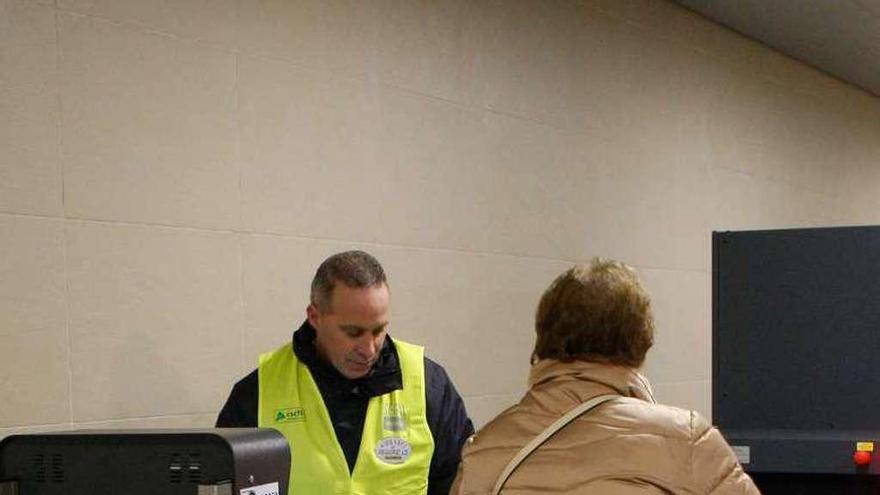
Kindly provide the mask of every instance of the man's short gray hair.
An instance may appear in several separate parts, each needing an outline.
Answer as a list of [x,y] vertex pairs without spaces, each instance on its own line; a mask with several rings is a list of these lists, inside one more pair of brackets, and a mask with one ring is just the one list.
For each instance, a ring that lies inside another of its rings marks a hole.
[[364,251],[354,250],[335,254],[326,259],[318,268],[311,285],[311,302],[322,312],[330,312],[333,290],[339,282],[350,288],[361,288],[376,287],[387,284],[386,276],[383,268],[377,259]]

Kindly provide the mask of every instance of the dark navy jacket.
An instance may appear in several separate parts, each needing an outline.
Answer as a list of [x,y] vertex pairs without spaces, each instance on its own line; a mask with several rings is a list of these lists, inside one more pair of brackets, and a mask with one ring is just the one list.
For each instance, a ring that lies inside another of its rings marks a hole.
[[[368,375],[351,381],[319,358],[314,343],[315,331],[307,321],[293,335],[293,349],[298,359],[307,365],[318,387],[328,411],[339,443],[345,455],[350,471],[353,469],[359,449],[369,398],[402,388],[402,376],[393,339],[387,338],[377,361]],[[443,368],[426,357],[425,362],[426,404],[427,421],[434,440],[434,451],[430,466],[428,495],[446,495],[455,477],[463,444],[475,431],[467,415],[463,401]],[[257,427],[258,396],[258,370],[254,370],[235,385],[216,422],[216,427]]]

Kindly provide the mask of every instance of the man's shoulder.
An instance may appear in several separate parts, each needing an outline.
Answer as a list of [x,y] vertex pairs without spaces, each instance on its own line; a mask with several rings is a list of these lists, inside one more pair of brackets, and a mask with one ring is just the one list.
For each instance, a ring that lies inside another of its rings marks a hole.
[[[445,387],[450,380],[446,370],[437,362],[424,355],[424,372],[428,388],[434,386]],[[424,347],[417,344],[415,344],[395,338],[390,339],[391,346],[388,346],[390,352],[395,355],[394,364],[397,367],[397,359],[398,349],[401,345],[406,346],[413,346]]]
[[235,384],[224,406],[220,412],[216,424],[217,427],[253,427],[257,426],[258,399],[259,395],[258,388],[259,384],[258,375],[258,371],[254,370]]
[[237,383],[236,381],[235,387],[239,387],[239,386],[247,388],[253,386],[258,386],[258,375],[260,369],[256,368],[247,375],[241,379]]
[[236,405],[249,404],[258,400],[259,392],[259,386],[258,369],[255,369],[234,384],[229,396],[228,401],[231,405]]
[[424,363],[426,382],[428,387],[445,388],[451,383],[449,376],[445,369],[440,364],[425,356],[424,359]]

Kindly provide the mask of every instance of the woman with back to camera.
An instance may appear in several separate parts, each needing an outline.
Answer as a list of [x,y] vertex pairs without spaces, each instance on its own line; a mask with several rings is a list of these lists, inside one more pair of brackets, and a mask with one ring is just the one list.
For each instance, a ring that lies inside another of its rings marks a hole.
[[589,494],[612,495],[658,494],[760,494],[717,429],[696,412],[655,404],[648,381],[637,371],[653,343],[654,326],[649,297],[631,268],[616,261],[596,259],[589,265],[578,265],[561,274],[543,294],[536,313],[536,340],[527,392],[519,403],[506,410],[480,430],[466,446],[452,493],[456,495],[511,494]]

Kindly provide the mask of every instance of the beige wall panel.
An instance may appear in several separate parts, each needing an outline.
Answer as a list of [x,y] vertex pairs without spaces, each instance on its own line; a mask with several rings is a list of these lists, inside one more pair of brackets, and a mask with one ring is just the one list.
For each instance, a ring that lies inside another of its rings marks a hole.
[[595,189],[595,195],[588,198],[591,204],[602,212],[602,223],[599,228],[599,245],[595,254],[620,259],[630,264],[642,267],[694,270],[704,270],[708,268],[709,217],[705,205],[708,200],[706,181],[697,175],[692,181],[681,182],[660,180],[647,176],[632,178],[621,178],[615,177],[604,179]]
[[55,17],[53,9],[22,0],[1,0],[0,5],[0,59],[2,66],[0,73],[0,149],[4,150],[0,158],[0,211],[9,212],[58,216],[61,212],[61,177],[58,158],[58,105],[57,98]]
[[609,181],[609,176],[617,172],[620,162],[608,143],[592,135],[567,134],[534,122],[500,116],[488,119],[491,126],[487,141],[488,151],[487,169],[490,174],[490,193],[485,209],[489,213],[487,235],[491,251],[549,258],[578,259],[595,255],[601,244],[601,225],[604,220],[603,203],[594,199],[602,195],[601,187]]
[[880,195],[880,139],[875,138],[880,135],[880,111],[874,119],[858,117],[848,121],[847,134],[843,140],[839,149],[839,155],[834,168],[840,172],[841,178],[837,198],[846,208],[854,223],[863,223],[867,219],[874,223],[878,222],[877,206]]
[[581,22],[577,6],[566,2],[486,2],[476,14],[480,22],[477,49],[480,60],[476,70],[477,82],[474,93],[469,100],[478,106],[551,124],[559,128],[570,128],[578,124],[569,109],[576,86],[574,78],[578,65],[571,63],[578,39],[576,34]]
[[[704,172],[702,162],[687,161],[674,150],[681,136],[677,127],[664,126],[660,121],[642,126],[643,131],[635,141],[602,142],[589,135],[566,134],[533,122],[470,110],[390,90],[373,91],[359,83],[329,79],[276,62],[246,58],[242,62],[241,100],[244,209],[244,224],[255,230],[325,238],[357,239],[375,242],[510,253],[548,257],[584,257],[597,251],[584,234],[602,211],[592,199],[605,198],[609,209],[621,204],[614,189],[592,193],[599,176],[611,174],[639,176],[631,180],[654,183],[654,177],[676,180]],[[644,202],[656,201],[668,193],[665,189]],[[695,195],[685,189],[682,199],[693,202]],[[699,211],[689,207],[676,214]]]
[[[504,134],[509,119],[391,90],[375,89],[360,83],[330,79],[293,68],[282,62],[244,59],[242,64],[243,178],[245,225],[256,230],[282,232],[311,237],[353,239],[376,242],[476,250],[493,249],[493,216],[499,208],[491,202],[496,180],[503,180],[508,165],[500,156],[514,139]],[[531,143],[544,144],[540,139],[531,139]],[[538,129],[542,136],[549,131]]]
[[0,426],[13,426],[61,422],[70,419],[70,406],[68,345],[65,332],[61,329],[37,330],[19,333],[0,334],[0,348],[4,349],[0,365],[0,388],[3,394],[3,399],[0,403]]
[[386,171],[381,217],[382,242],[429,247],[484,251],[493,249],[494,215],[496,207],[493,203],[492,192],[496,161],[493,128],[502,118],[477,110],[464,108],[447,102],[389,91],[382,94],[379,128],[379,171]]
[[68,258],[69,262],[74,422],[174,414],[208,413],[218,410],[233,378],[240,372],[241,333],[240,250],[235,235],[156,227],[113,225],[75,222],[68,226]]
[[54,331],[63,337],[66,321],[63,225],[61,221],[50,219],[0,214],[0,267],[0,312],[3,316],[0,335],[20,334],[37,331]]
[[[75,423],[72,426],[77,429],[98,429],[102,430],[109,429],[166,429],[189,428],[212,428],[217,418],[217,414],[201,414],[168,416],[137,418],[106,421],[102,421]],[[222,404],[217,406],[218,413]]]
[[37,5],[35,1],[23,0],[3,0],[0,4],[0,25],[3,29],[0,33],[0,52],[3,56],[4,69],[0,75],[0,82],[21,92],[49,93],[54,96],[56,85],[55,79],[56,51],[54,10]]
[[3,316],[0,328],[0,427],[63,422],[70,419],[69,369],[64,264],[63,226],[59,220],[0,215],[0,294],[0,312]]
[[651,298],[655,321],[655,344],[649,351],[643,372],[653,383],[701,380],[709,380],[711,376],[711,293],[710,272],[637,269],[642,281]]
[[477,75],[482,58],[479,51],[485,10],[480,2],[465,0],[448,0],[440,2],[428,0],[390,0],[381,4],[378,28],[377,69],[379,77],[383,82],[415,92],[455,101],[475,101],[481,82]]
[[596,10],[591,10],[578,19],[579,23],[572,52],[569,56],[572,69],[572,80],[568,113],[565,121],[558,122],[569,126],[569,130],[576,132],[599,132],[611,137],[620,133],[629,134],[631,127],[639,122],[641,100],[636,97],[634,76],[642,48],[638,43],[635,26]]
[[880,224],[880,186],[872,193],[862,192],[850,197],[842,196],[834,200],[832,204],[834,206],[836,214],[833,218],[833,223],[837,225],[875,225]]
[[61,57],[63,120],[63,157],[65,172],[65,205],[68,215],[83,218],[222,228],[235,228],[239,220],[239,173],[236,155],[234,104],[235,63],[233,54],[199,46],[189,42],[77,15],[59,14]]
[[232,48],[236,42],[237,0],[178,0],[171,2],[159,0],[57,0],[59,10],[95,16],[118,22],[128,23],[151,30],[168,33],[209,43],[215,43]]
[[[634,126],[637,131],[641,122],[661,117],[668,122],[674,122],[688,117],[687,105],[693,97],[691,88],[688,84],[693,77],[695,57],[698,53],[691,44],[672,43],[661,35],[640,26],[636,26],[617,20],[623,24],[622,33],[633,47],[629,50],[632,60],[625,68],[623,75],[627,91],[622,93],[619,88],[615,91],[624,94],[628,93],[633,100],[637,117]],[[663,22],[659,19],[655,22]]]
[[704,206],[712,211],[711,230],[744,230],[827,226],[839,220],[847,221],[839,215],[839,207],[832,197],[798,188],[789,184],[740,173],[718,169],[711,172],[711,200]]
[[313,237],[375,240],[384,208],[396,203],[388,195],[392,186],[387,177],[387,161],[378,159],[376,147],[377,97],[365,84],[324,78],[312,72],[297,69],[285,62],[260,60],[245,57],[240,60],[239,102],[241,127],[243,224],[247,228],[262,232],[281,232]]
[[288,1],[266,0],[238,0],[239,17],[238,48],[246,54],[285,60],[299,66],[347,76],[374,74],[379,20],[382,13],[382,2],[365,2],[357,0],[304,0]]

